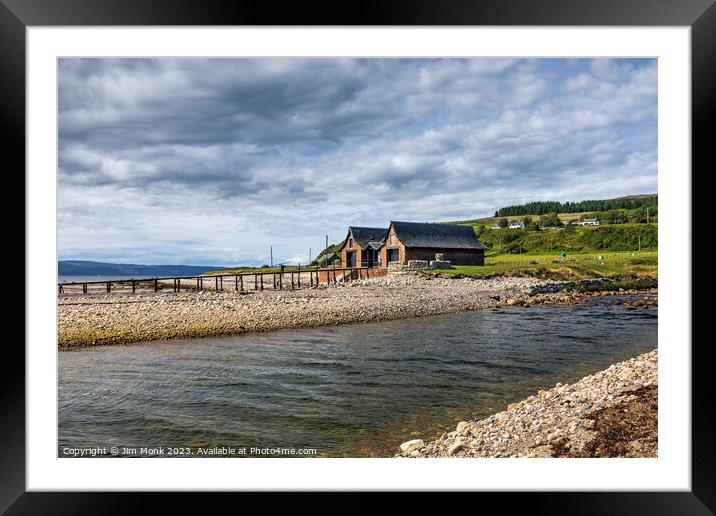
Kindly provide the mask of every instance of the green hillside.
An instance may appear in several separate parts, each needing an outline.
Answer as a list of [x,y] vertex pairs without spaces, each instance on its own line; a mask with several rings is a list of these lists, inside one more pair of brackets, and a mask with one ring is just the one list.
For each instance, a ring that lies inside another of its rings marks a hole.
[[619,225],[589,226],[566,226],[562,228],[552,228],[533,231],[517,229],[492,229],[483,225],[473,226],[480,240],[495,253],[513,254],[562,252],[577,253],[607,251],[658,250],[658,224],[619,224]]
[[586,218],[597,218],[601,224],[618,224],[658,222],[658,195],[652,194],[627,196],[613,199],[571,202],[537,201],[524,204],[505,207],[496,210],[496,216],[464,220],[453,220],[445,223],[478,225],[482,224],[488,226],[498,225],[502,219],[509,223],[519,221],[532,222],[540,226],[542,220],[556,218],[563,224],[575,223]]

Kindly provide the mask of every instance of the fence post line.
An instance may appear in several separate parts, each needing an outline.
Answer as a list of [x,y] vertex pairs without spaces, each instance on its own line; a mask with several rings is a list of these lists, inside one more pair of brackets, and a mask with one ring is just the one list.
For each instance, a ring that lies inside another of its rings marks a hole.
[[260,276],[260,290],[262,291],[264,290],[263,279],[263,273],[261,273]]
[[240,280],[240,291],[242,292],[244,291],[243,280],[243,275],[241,275],[239,276]]
[[257,274],[254,274],[255,278],[254,279],[254,290],[258,290],[258,278]]
[[238,291],[238,276],[239,275],[235,276],[235,290]]

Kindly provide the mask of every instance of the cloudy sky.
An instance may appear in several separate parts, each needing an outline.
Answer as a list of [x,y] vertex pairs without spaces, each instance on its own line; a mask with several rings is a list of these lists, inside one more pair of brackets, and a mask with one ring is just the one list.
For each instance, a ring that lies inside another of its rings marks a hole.
[[274,261],[306,260],[323,248],[326,233],[332,242],[341,241],[348,225],[387,226],[389,220],[432,221],[488,216],[501,206],[534,200],[583,200],[657,191],[657,60],[555,59],[61,59],[59,65],[59,258],[155,264],[259,265],[269,261],[269,246],[273,245]]

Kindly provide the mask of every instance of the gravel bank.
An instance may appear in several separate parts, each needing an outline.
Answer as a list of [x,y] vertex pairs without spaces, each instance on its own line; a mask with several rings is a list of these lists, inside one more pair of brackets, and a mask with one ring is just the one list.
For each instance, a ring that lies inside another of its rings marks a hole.
[[506,410],[481,420],[459,422],[455,431],[444,434],[438,439],[427,443],[417,439],[401,443],[399,457],[658,457],[657,425],[658,351],[653,351],[620,363],[570,385],[557,384],[554,388],[541,391],[520,402],[509,405]]
[[343,285],[289,291],[261,291],[242,294],[235,292],[127,293],[83,295],[79,294],[60,295],[58,310],[58,344],[60,348],[127,343],[142,341],[235,334],[254,331],[268,331],[285,328],[308,327],[398,319],[482,309],[496,306],[502,303],[513,304],[553,284],[532,278],[452,279],[432,279],[415,276],[398,276],[356,281]]

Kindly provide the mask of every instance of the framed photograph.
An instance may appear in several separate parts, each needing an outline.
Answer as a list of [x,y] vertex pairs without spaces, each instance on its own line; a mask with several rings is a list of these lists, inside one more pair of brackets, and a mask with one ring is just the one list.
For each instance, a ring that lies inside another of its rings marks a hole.
[[7,152],[25,173],[25,350],[12,349],[5,365],[2,509],[11,514],[36,513],[61,504],[67,511],[112,513],[137,503],[137,491],[429,491],[530,492],[532,510],[550,514],[557,502],[567,513],[623,512],[709,514],[713,512],[713,427],[706,414],[714,388],[706,382],[704,350],[691,344],[691,171],[714,165],[706,135],[713,122],[716,9],[711,1],[667,2],[508,2],[468,5],[401,2],[362,3],[350,19],[314,4],[277,11],[250,3],[151,3],[0,0],[0,74]]

